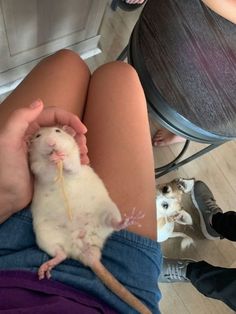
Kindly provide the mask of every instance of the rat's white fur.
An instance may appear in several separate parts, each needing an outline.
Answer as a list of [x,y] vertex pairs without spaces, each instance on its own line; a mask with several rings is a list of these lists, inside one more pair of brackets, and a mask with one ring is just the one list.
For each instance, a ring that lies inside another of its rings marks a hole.
[[[118,230],[122,219],[119,211],[117,207],[110,197],[102,181],[93,170],[90,166],[80,165],[79,150],[74,138],[62,130],[57,128],[41,128],[37,134],[33,137],[30,149],[30,160],[31,168],[35,176],[35,180],[34,195],[32,205],[33,224],[36,235],[36,240],[40,248],[46,252],[54,258],[43,264],[39,270],[39,277],[44,278],[45,271],[50,276],[50,270],[66,258],[70,257],[80,261],[91,268],[103,282],[109,288],[124,301],[141,313],[146,314],[151,314],[148,308],[143,304],[113,277],[100,262],[101,252],[107,238],[113,231]],[[56,156],[61,152],[64,154],[63,159],[63,171],[64,183],[54,180],[58,175],[58,170],[55,164],[51,159],[55,152]],[[72,212],[72,220],[70,220],[63,195],[62,184],[63,184],[68,202]]]
[[[82,166],[78,174],[67,180],[67,174],[64,175],[65,184],[66,188],[66,192],[73,217],[72,221],[69,220],[68,213],[65,206],[63,195],[58,182],[54,184],[43,184],[39,182],[36,183],[36,190],[32,206],[32,210],[34,218],[34,227],[37,237],[38,245],[50,255],[55,256],[55,246],[59,245],[63,247],[67,256],[76,259],[78,258],[78,253],[82,253],[85,248],[84,243],[94,245],[98,247],[102,250],[105,240],[114,230],[108,223],[110,219],[116,216],[117,220],[121,220],[121,216],[116,206],[111,200],[101,180],[95,175],[93,170],[88,166]],[[55,207],[57,211],[52,211]]]
[[192,219],[189,213],[181,208],[181,204],[182,194],[190,192],[194,184],[194,179],[184,179],[180,178],[174,180],[169,183],[160,185],[157,186],[157,194],[156,201],[158,224],[158,237],[157,235],[158,242],[162,242],[167,240],[168,238],[179,237],[183,237],[183,240],[181,242],[181,248],[184,249],[188,247],[194,243],[192,238],[184,233],[180,232],[174,232],[175,223],[186,225],[192,225]]
[[[78,156],[78,148],[72,137],[64,132],[56,133],[54,128],[44,128],[39,131],[41,135],[38,139],[35,135],[31,148],[31,168],[36,175],[34,196],[32,204],[33,223],[38,245],[52,257],[57,253],[55,251],[58,246],[63,247],[67,256],[78,260],[78,255],[83,256],[83,262],[87,264],[86,257],[82,254],[85,249],[85,245],[94,245],[102,250],[106,238],[114,231],[111,222],[109,226],[109,219],[121,220],[121,216],[117,207],[111,199],[102,181],[95,173],[91,167],[85,165],[81,165]],[[58,176],[58,171],[54,163],[45,158],[51,153],[52,149],[60,151],[64,151],[68,153],[63,162],[65,171],[63,172],[65,189],[70,207],[72,211],[73,218],[70,222],[67,212],[60,183],[53,180]],[[56,146],[52,147],[45,145],[45,137],[47,137],[47,141],[56,141]]]

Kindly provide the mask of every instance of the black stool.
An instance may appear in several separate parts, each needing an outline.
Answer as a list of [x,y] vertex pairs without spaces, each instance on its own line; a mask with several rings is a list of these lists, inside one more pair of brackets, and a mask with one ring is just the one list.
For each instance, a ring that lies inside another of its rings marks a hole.
[[[209,9],[199,0],[148,0],[133,31],[128,45],[123,51],[118,59],[123,60],[128,54],[128,61],[137,71],[146,96],[149,111],[160,124],[174,133],[185,137],[187,140],[184,148],[176,159],[167,165],[156,169],[156,178],[161,176],[179,167],[228,141],[236,138],[236,26]],[[176,162],[183,154],[189,144],[189,140],[210,144],[205,148],[188,158],[178,163]]]

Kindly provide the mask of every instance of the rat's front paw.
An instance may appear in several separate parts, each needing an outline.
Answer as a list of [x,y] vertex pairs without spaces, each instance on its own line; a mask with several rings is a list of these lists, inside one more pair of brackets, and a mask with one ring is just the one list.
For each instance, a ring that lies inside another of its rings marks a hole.
[[119,222],[117,223],[113,222],[113,227],[117,230],[125,229],[126,228],[132,225],[137,225],[141,227],[141,223],[140,225],[139,220],[144,218],[145,214],[140,211],[138,213],[134,207],[133,210],[131,214],[130,215],[124,214],[124,218]]
[[58,163],[61,161],[63,161],[65,157],[65,153],[56,151],[52,151],[54,152],[50,155],[49,159],[51,159],[49,160],[57,164]]

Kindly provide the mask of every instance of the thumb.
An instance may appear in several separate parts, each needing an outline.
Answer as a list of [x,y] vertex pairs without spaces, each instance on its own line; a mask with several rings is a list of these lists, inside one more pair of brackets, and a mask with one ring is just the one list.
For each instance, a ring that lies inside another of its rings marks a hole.
[[10,139],[16,139],[22,140],[22,138],[24,138],[25,133],[31,123],[36,120],[36,119],[39,115],[43,109],[43,102],[39,99],[31,103],[29,107],[26,107],[13,111],[6,123],[4,132],[9,138]]

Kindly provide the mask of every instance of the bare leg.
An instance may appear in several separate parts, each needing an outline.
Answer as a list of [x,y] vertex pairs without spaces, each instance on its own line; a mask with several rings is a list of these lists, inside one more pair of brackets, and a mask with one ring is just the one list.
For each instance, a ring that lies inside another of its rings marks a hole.
[[130,65],[120,62],[114,62],[103,66],[96,70],[91,79],[88,95],[88,100],[84,118],[84,122],[88,129],[87,137],[87,141],[91,165],[103,180],[109,191],[111,196],[119,208],[122,214],[131,212],[135,206],[138,211],[142,210],[146,216],[140,221],[142,228],[135,225],[128,227],[129,230],[156,240],[156,225],[155,190],[154,167],[150,133],[149,129],[145,97],[137,75],[135,71]]
[[86,102],[87,90],[90,77],[90,73],[87,66],[77,54],[69,50],[62,50],[46,58],[37,65],[22,82],[5,100],[0,107],[0,124],[2,124],[7,118],[10,112],[18,108],[28,105],[36,99],[41,98],[46,106],[55,106],[72,112],[76,114],[80,117],[82,116],[84,104]]
[[[145,212],[145,217],[142,222],[142,229],[135,225],[128,228],[130,230],[151,238],[156,239],[155,189],[154,168],[145,99],[137,74],[132,67],[126,64],[117,62],[103,66],[94,73],[89,89],[88,104],[84,121],[89,128],[88,137],[88,147],[92,165],[105,182],[114,200],[118,205],[122,214],[131,212],[134,207]],[[42,99],[46,106],[54,105],[82,116],[84,104],[86,99],[90,75],[88,68],[78,55],[68,50],[62,50],[40,62],[26,78],[6,100],[0,106],[0,123],[3,123],[11,111],[26,105],[38,98]]]
[[157,130],[152,139],[153,146],[167,146],[175,143],[184,142],[185,140],[186,139],[182,137],[174,134],[169,131],[169,130],[162,128]]

